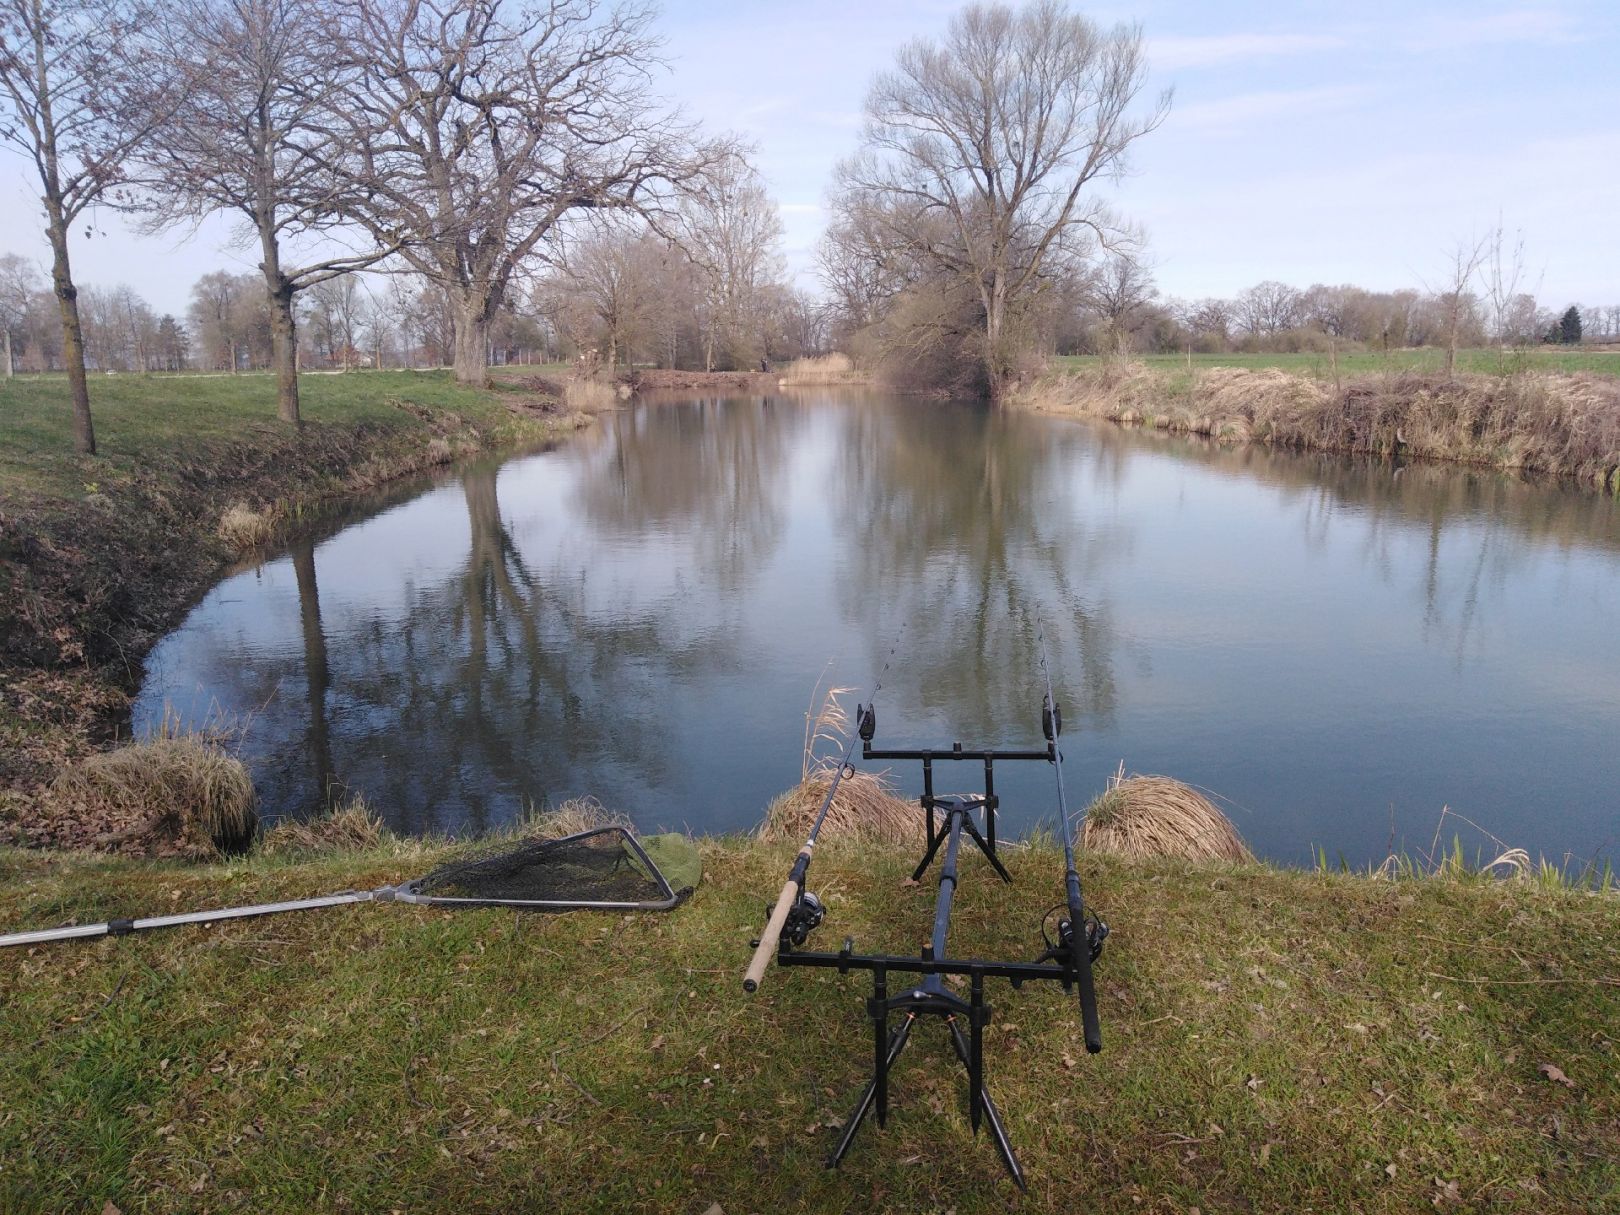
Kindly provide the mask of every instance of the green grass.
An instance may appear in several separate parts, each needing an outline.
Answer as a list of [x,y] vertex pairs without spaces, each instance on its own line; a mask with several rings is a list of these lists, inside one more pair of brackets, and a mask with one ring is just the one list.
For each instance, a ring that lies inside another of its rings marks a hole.
[[[367,906],[0,954],[0,1210],[368,1210],[723,1211],[1209,1211],[1614,1210],[1619,1199],[1620,912],[1616,900],[1529,883],[1361,878],[1245,867],[1084,858],[1087,892],[1115,929],[1098,971],[1105,1054],[1082,1051],[1073,998],[1054,988],[992,986],[986,1074],[1030,1177],[1021,1199],[965,1119],[963,1079],[936,1023],[922,1023],[893,1075],[889,1127],[865,1126],[840,1172],[821,1164],[869,1069],[868,981],[827,972],[772,970],[757,997],[740,994],[740,969],[792,850],[706,841],[706,880],[690,903],[667,916],[558,915]],[[195,869],[0,852],[0,929],[377,886],[425,870],[433,850],[395,845],[360,858],[246,862]],[[904,886],[910,855],[824,845],[811,881],[831,910],[814,944],[913,951],[932,920],[933,885]],[[959,952],[1020,958],[1037,947],[1036,923],[1059,892],[1060,857],[1042,847],[1008,852],[1013,886],[966,860],[951,939]]]
[[[1522,370],[1585,372],[1620,376],[1620,352],[1580,351],[1538,347],[1520,351],[1476,349],[1458,351],[1457,370],[1497,375]],[[1236,367],[1250,369],[1275,368],[1320,378],[1332,378],[1335,362],[1327,353],[1232,353],[1191,355],[1191,368]],[[1345,376],[1378,372],[1413,372],[1436,373],[1444,370],[1444,351],[1432,347],[1390,351],[1341,353],[1337,359],[1338,374]],[[1185,369],[1190,361],[1186,354],[1146,354],[1131,357],[1156,369]],[[1102,362],[1101,356],[1056,356],[1053,364],[1062,370],[1094,367]]]
[[[202,451],[259,434],[278,436],[288,429],[277,419],[274,377],[264,373],[239,375],[118,375],[91,378],[92,412],[100,452],[91,460],[72,453],[71,404],[65,376],[36,376],[0,382],[0,495],[35,493],[55,497],[76,497],[101,477],[125,475],[179,450]],[[367,425],[403,429],[415,422],[400,402],[432,410],[453,410],[477,425],[506,425],[505,409],[496,394],[457,384],[446,371],[424,372],[352,372],[344,374],[306,374],[300,378],[301,410],[306,423],[348,427]]]

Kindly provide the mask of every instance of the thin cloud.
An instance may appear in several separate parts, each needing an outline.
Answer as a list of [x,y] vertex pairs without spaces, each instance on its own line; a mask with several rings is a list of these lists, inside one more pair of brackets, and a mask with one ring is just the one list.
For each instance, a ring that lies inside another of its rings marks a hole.
[[1255,92],[1179,107],[1172,117],[1177,127],[1219,134],[1239,133],[1283,116],[1295,117],[1341,109],[1367,100],[1376,91],[1369,85],[1342,85],[1302,89]]
[[1531,7],[1489,14],[1430,18],[1414,24],[1403,39],[1397,31],[1392,31],[1393,40],[1408,51],[1427,52],[1498,45],[1565,45],[1579,40],[1582,32],[1570,13],[1548,9]]
[[1331,35],[1305,34],[1246,34],[1155,38],[1149,41],[1148,60],[1156,68],[1168,70],[1202,67],[1235,61],[1282,57],[1316,53],[1342,48],[1346,44],[1343,38]]

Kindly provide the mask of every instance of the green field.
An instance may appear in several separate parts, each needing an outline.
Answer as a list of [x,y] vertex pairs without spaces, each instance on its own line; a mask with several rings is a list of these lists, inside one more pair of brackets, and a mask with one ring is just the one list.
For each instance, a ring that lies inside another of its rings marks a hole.
[[[1457,365],[1459,371],[1498,374],[1527,370],[1583,372],[1620,376],[1620,351],[1602,352],[1537,347],[1516,352],[1487,349],[1462,350],[1458,352]],[[1192,354],[1189,361],[1192,368],[1236,367],[1250,369],[1274,368],[1320,378],[1332,378],[1336,361],[1326,353],[1233,353],[1229,354]],[[1444,351],[1433,348],[1416,348],[1384,352],[1341,353],[1337,359],[1337,373],[1344,376],[1382,372],[1411,372],[1438,373],[1444,370]],[[1160,369],[1186,369],[1189,365],[1188,354],[1149,354],[1132,356],[1133,360]],[[1100,366],[1102,356],[1057,356],[1052,363],[1061,370]]]
[[[94,459],[79,458],[72,451],[71,404],[64,376],[29,376],[0,382],[0,501],[30,493],[70,497],[109,477],[120,477],[182,457],[190,463],[241,439],[284,436],[289,430],[277,420],[274,376],[261,373],[238,375],[113,375],[92,377],[91,398],[99,451]],[[419,420],[401,404],[429,410],[452,410],[477,427],[508,427],[509,415],[497,394],[456,384],[448,371],[307,374],[299,378],[304,421],[334,427],[421,428]]]
[[[708,840],[704,881],[691,901],[668,915],[531,915],[374,905],[0,952],[0,1203],[4,1211],[335,1211],[646,1212],[953,1211],[1614,1211],[1619,1203],[1620,903],[1534,883],[1426,879],[1392,881],[1238,866],[1084,857],[1087,893],[1115,930],[1098,971],[1105,1053],[1084,1053],[1074,998],[1053,987],[991,984],[986,1077],[1030,1178],[1021,1199],[966,1119],[963,1077],[936,1022],[922,1022],[894,1072],[888,1128],[865,1127],[839,1172],[822,1163],[870,1068],[869,978],[773,969],[756,997],[743,997],[739,976],[792,849]],[[290,862],[259,859],[195,868],[0,851],[0,931],[374,887],[430,868],[435,849],[400,843],[366,855]],[[912,952],[932,921],[934,884],[905,885],[912,854],[826,842],[812,882],[831,910],[813,945]],[[1010,887],[973,859],[964,862],[952,944],[977,956],[1033,956],[1041,918],[1060,890],[1061,855],[1041,846],[1009,849]]]

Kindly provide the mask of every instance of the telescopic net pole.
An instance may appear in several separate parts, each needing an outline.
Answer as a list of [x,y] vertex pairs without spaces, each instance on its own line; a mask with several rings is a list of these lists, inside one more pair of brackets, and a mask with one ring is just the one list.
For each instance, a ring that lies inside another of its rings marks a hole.
[[1042,721],[1056,778],[1058,814],[1061,825],[1066,869],[1065,884],[1070,923],[1069,958],[1075,972],[1085,1045],[1089,1053],[1098,1053],[1102,1048],[1091,957],[1091,946],[1087,930],[1081,886],[1074,855],[1073,829],[1066,803],[1062,766],[1062,756],[1059,744],[1062,726],[1061,711],[1054,698],[1042,628],[1038,633],[1041,666],[1045,687]]

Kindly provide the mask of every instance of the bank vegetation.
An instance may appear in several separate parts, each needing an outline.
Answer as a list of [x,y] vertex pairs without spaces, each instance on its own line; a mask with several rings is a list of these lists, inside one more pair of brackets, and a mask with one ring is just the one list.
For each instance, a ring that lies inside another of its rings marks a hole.
[[1556,475],[1609,493],[1620,493],[1620,379],[1587,373],[1528,372],[1512,375],[1366,374],[1331,380],[1270,368],[1218,367],[1187,371],[1126,360],[1107,360],[1093,367],[1045,374],[1019,387],[1009,403],[1038,412],[1093,418],[1209,437],[1218,441],[1379,456],[1451,461],[1507,471]]

